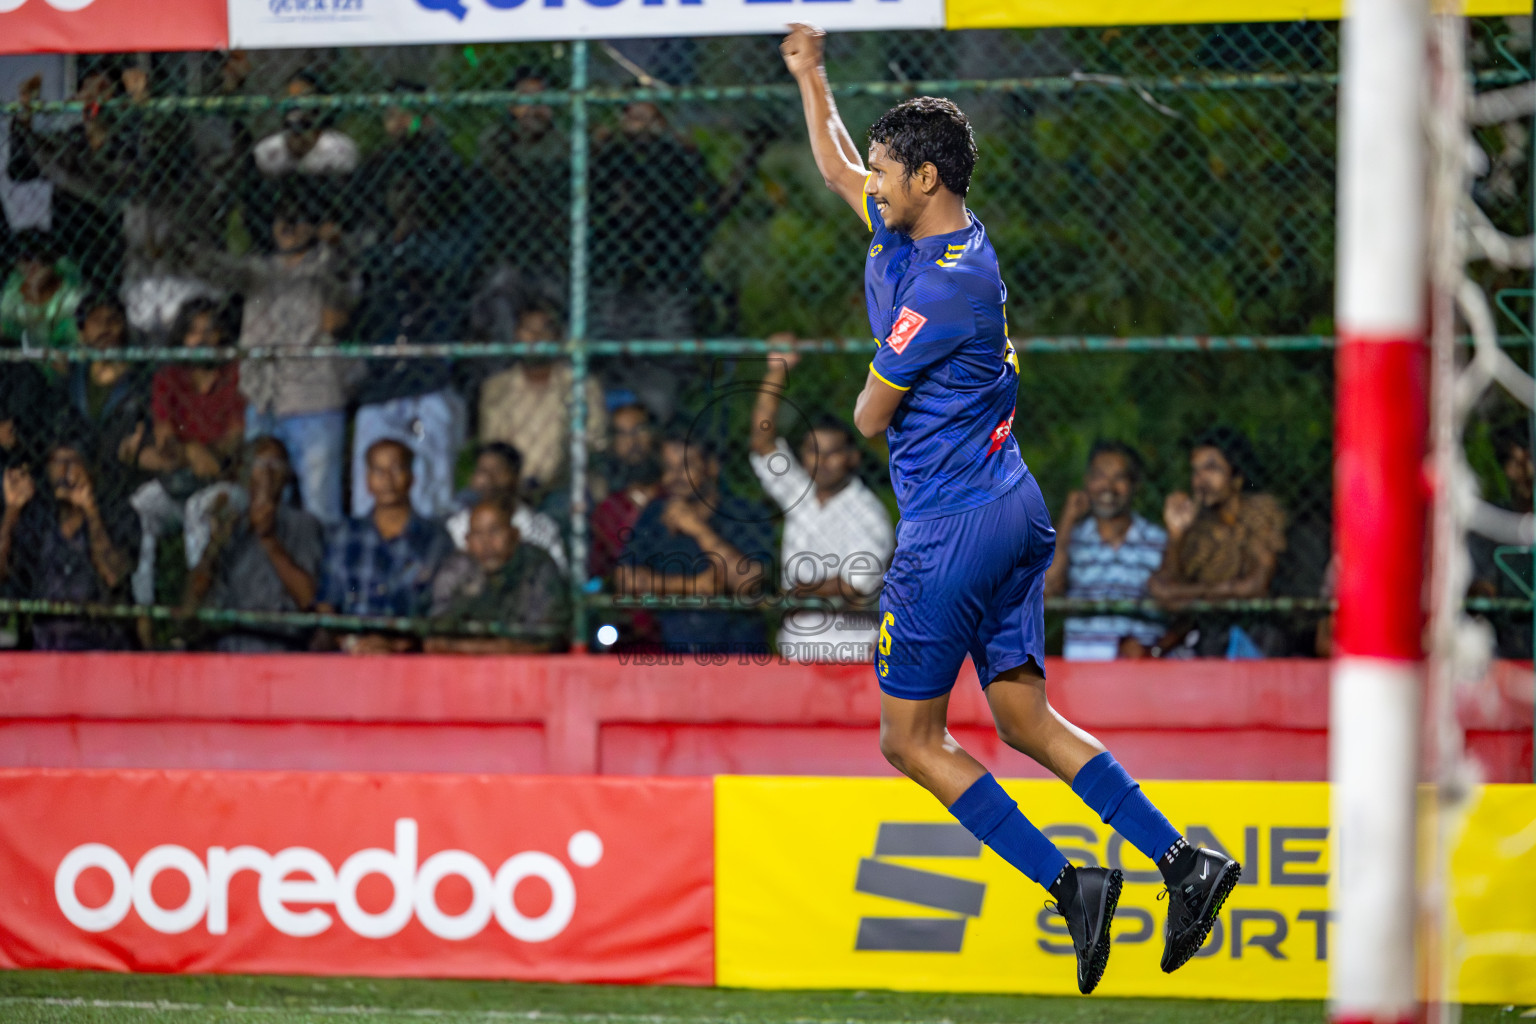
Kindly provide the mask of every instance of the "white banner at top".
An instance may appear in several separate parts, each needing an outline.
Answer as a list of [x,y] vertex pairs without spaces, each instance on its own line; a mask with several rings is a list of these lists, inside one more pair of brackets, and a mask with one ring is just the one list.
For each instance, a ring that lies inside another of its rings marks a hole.
[[944,0],[229,0],[230,46],[254,48],[476,42],[778,33],[791,21],[808,21],[830,30],[872,30],[944,27]]

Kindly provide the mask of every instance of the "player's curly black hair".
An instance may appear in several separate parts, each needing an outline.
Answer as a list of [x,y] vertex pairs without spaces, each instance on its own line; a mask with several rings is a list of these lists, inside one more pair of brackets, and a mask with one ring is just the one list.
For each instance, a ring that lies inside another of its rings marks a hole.
[[977,148],[971,125],[966,115],[951,101],[945,98],[925,96],[906,101],[885,112],[870,127],[867,141],[884,145],[892,157],[904,167],[907,179],[925,163],[931,162],[935,165],[941,182],[951,192],[964,197],[968,191],[977,157]]

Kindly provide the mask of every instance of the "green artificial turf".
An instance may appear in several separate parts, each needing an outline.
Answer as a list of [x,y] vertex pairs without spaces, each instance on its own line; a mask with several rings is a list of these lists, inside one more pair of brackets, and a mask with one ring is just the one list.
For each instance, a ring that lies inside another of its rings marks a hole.
[[[504,982],[288,977],[128,975],[83,972],[0,971],[0,1020],[8,1024],[213,1024],[370,1022],[376,1024],[491,1022],[550,1024],[890,1024],[1278,1024],[1323,1021],[1323,1006],[1315,1002],[1243,1003],[1238,1002],[916,994],[879,991],[784,992],[628,986],[566,986]],[[1467,1007],[1461,1019],[1468,1024],[1527,1019],[1526,1008]]]

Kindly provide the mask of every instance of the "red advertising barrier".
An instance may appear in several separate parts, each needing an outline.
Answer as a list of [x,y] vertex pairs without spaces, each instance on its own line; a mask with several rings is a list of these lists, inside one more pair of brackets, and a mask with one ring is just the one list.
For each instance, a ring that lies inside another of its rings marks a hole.
[[228,47],[228,0],[0,0],[0,54],[49,52],[80,53],[224,49]]
[[507,978],[544,981],[710,984],[714,981],[712,784],[710,779],[618,779],[338,773],[0,770],[0,967]]
[[[671,776],[726,774],[895,775],[878,751],[878,682],[867,665],[701,664],[689,656],[656,664],[599,655],[346,657],[342,655],[58,654],[0,653],[0,767],[147,768]],[[1107,744],[1132,774],[1149,779],[1318,781],[1327,777],[1328,663],[1320,659],[1067,662],[1046,659],[1053,706]],[[1497,662],[1486,688],[1460,710],[1470,749],[1490,782],[1529,782],[1532,769],[1532,663]],[[1044,769],[1002,743],[968,662],[950,704],[950,726],[958,740],[1003,778],[1045,777]]]

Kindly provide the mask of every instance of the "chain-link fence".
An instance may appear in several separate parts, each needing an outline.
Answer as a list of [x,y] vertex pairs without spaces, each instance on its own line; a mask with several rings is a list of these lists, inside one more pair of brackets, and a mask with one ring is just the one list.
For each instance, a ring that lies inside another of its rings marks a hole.
[[[869,610],[895,514],[882,442],[857,440],[846,425],[871,351],[861,291],[865,226],[821,185],[798,102],[771,38],[741,38],[80,58],[67,102],[40,101],[30,83],[9,105],[0,319],[0,445],[8,452],[2,556],[9,643],[42,647],[219,646],[225,649],[530,650],[593,642],[626,650],[815,641],[805,655],[842,657],[877,640]],[[1052,614],[1132,613],[1145,642],[1211,653],[1312,654],[1326,645],[1331,486],[1336,27],[1333,23],[835,35],[828,43],[828,72],[854,137],[883,109],[911,94],[950,95],[972,117],[981,154],[968,200],[998,250],[1022,380],[1014,432],[1061,525],[1096,523],[1114,503],[1077,498],[1096,441],[1122,441],[1143,564],[1139,582],[1108,587],[1072,576],[1053,590]],[[1263,579],[1227,598],[1147,602],[1167,496],[1192,490],[1191,455],[1202,436],[1266,503],[1209,533],[1205,576]],[[1529,118],[1487,131],[1480,199],[1507,233],[1531,231]],[[1529,508],[1531,440],[1522,413],[1491,407],[1471,440],[1487,493]],[[1472,22],[1479,89],[1528,80],[1530,19]],[[1526,630],[1507,649],[1529,651],[1529,613],[1494,573],[1476,599]],[[1528,281],[1502,278],[1510,335],[1529,323]],[[797,353],[786,380],[768,351]]]

